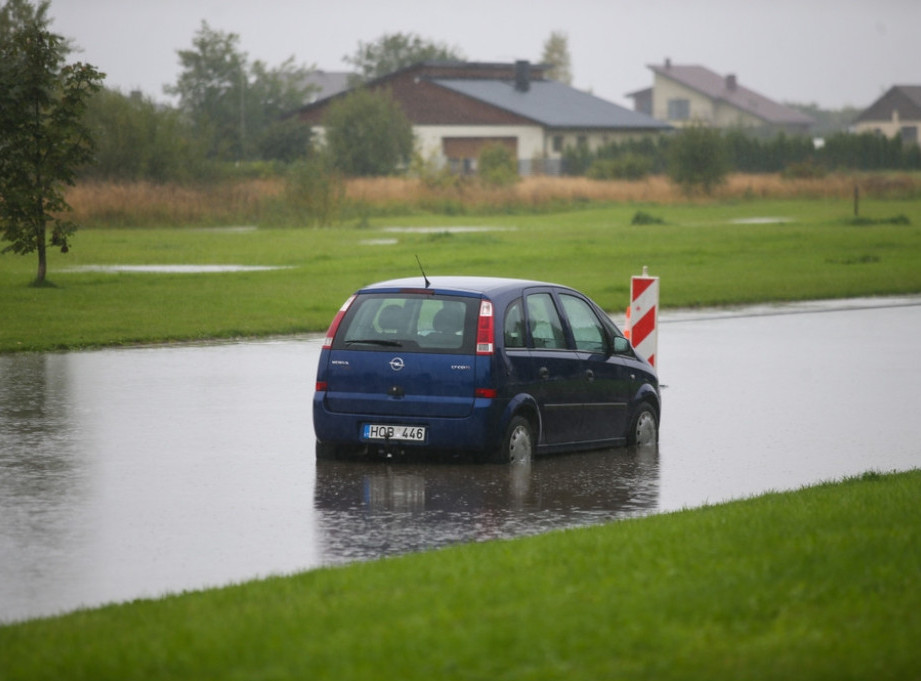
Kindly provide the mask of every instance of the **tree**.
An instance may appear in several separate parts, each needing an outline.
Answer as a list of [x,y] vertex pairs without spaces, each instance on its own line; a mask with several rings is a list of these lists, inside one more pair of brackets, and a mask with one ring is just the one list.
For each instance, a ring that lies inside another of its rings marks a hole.
[[464,61],[465,57],[457,48],[426,40],[413,33],[399,33],[383,34],[376,42],[369,43],[359,42],[358,50],[352,55],[343,57],[343,61],[354,66],[357,72],[356,84],[377,78],[414,64],[425,61]]
[[77,225],[59,216],[70,209],[64,198],[63,185],[73,185],[78,168],[93,158],[93,140],[83,121],[87,101],[100,87],[104,76],[91,65],[78,63],[63,66],[68,50],[66,40],[48,30],[47,0],[34,7],[24,0],[11,0],[0,9],[0,175],[0,222],[4,240],[11,242],[2,252],[26,254],[38,251],[38,266],[35,285],[45,284],[47,269],[48,227],[52,228],[50,244],[65,253],[69,250],[69,238],[77,229]]
[[334,168],[349,176],[375,176],[392,174],[400,166],[408,163],[413,151],[414,143],[412,127],[399,105],[387,91],[373,91],[362,87],[342,98],[331,103],[324,119],[327,152]]
[[127,96],[116,90],[104,89],[92,97],[88,104],[85,120],[96,140],[95,163],[80,174],[84,177],[129,181],[150,180],[155,182],[186,181],[201,173],[204,157],[203,145],[193,135],[187,120],[176,108],[156,103],[137,92]]
[[571,61],[568,45],[568,37],[564,32],[554,31],[544,44],[542,62],[552,66],[547,72],[548,78],[568,85],[572,84]]
[[702,125],[692,125],[679,131],[669,143],[669,162],[668,173],[671,180],[682,187],[687,194],[699,188],[707,194],[724,181],[729,169],[729,165],[724,142],[719,131]]
[[[165,93],[179,96],[179,108],[190,118],[196,137],[205,141],[208,157],[215,160],[227,161],[256,158],[260,149],[264,151],[263,136],[288,113],[303,105],[315,87],[306,81],[311,69],[305,66],[297,66],[291,57],[274,70],[259,60],[250,65],[247,54],[239,50],[239,35],[214,30],[203,20],[201,26],[193,39],[193,50],[178,50],[182,71],[175,85],[164,87]],[[293,125],[283,129],[295,134],[291,144],[298,144],[303,137]],[[270,134],[277,138],[279,130],[272,130]],[[278,148],[273,140],[268,149]],[[304,148],[300,155],[307,155]]]

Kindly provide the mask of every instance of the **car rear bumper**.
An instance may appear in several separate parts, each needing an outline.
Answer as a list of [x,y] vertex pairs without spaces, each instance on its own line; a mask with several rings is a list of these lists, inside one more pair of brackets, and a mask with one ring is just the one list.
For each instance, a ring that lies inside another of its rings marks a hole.
[[[489,451],[498,446],[501,438],[501,418],[505,407],[500,399],[476,398],[473,407],[465,417],[400,416],[359,413],[332,412],[327,406],[325,392],[319,391],[314,394],[313,407],[313,420],[316,437],[320,442],[339,445],[381,447],[392,445],[407,449],[427,449],[441,451],[455,451],[478,452]],[[383,440],[367,440],[362,437],[364,425],[369,424],[426,427],[426,438],[423,442],[403,441],[389,443]]]

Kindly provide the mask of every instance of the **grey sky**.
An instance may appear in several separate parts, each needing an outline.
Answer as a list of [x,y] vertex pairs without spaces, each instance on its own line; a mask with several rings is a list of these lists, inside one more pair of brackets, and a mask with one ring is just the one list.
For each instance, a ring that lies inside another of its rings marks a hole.
[[411,32],[460,49],[471,61],[539,60],[545,41],[555,29],[568,34],[575,86],[625,106],[633,106],[626,94],[652,85],[652,74],[646,65],[663,63],[667,56],[676,64],[699,64],[724,75],[734,72],[741,84],[780,102],[817,103],[824,108],[866,107],[893,85],[921,84],[921,0],[467,0],[448,2],[435,0],[135,0],[51,0],[52,29],[74,40],[83,52],[76,56],[108,74],[106,85],[127,92],[135,88],[162,101],[164,84],[175,83],[179,72],[176,50],[189,48],[203,19],[215,30],[239,34],[241,51],[274,67],[292,55],[298,63],[330,71],[348,70],[342,58],[355,52],[359,41],[370,42],[387,32]]

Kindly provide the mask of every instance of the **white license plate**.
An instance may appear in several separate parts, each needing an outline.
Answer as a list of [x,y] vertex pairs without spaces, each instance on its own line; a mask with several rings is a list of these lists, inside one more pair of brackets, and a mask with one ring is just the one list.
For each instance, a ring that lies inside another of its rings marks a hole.
[[365,424],[363,428],[363,438],[367,440],[385,440],[406,441],[423,442],[426,438],[426,427],[420,426]]

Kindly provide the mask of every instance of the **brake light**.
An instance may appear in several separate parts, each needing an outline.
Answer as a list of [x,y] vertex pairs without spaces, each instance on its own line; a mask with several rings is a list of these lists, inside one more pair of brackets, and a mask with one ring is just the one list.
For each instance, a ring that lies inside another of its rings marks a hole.
[[327,332],[323,345],[323,349],[330,349],[341,321],[347,311],[357,295],[352,295],[344,303],[336,314]]
[[488,300],[481,300],[477,329],[476,352],[477,355],[491,355],[494,351],[494,345],[495,329],[493,313],[493,304]]

